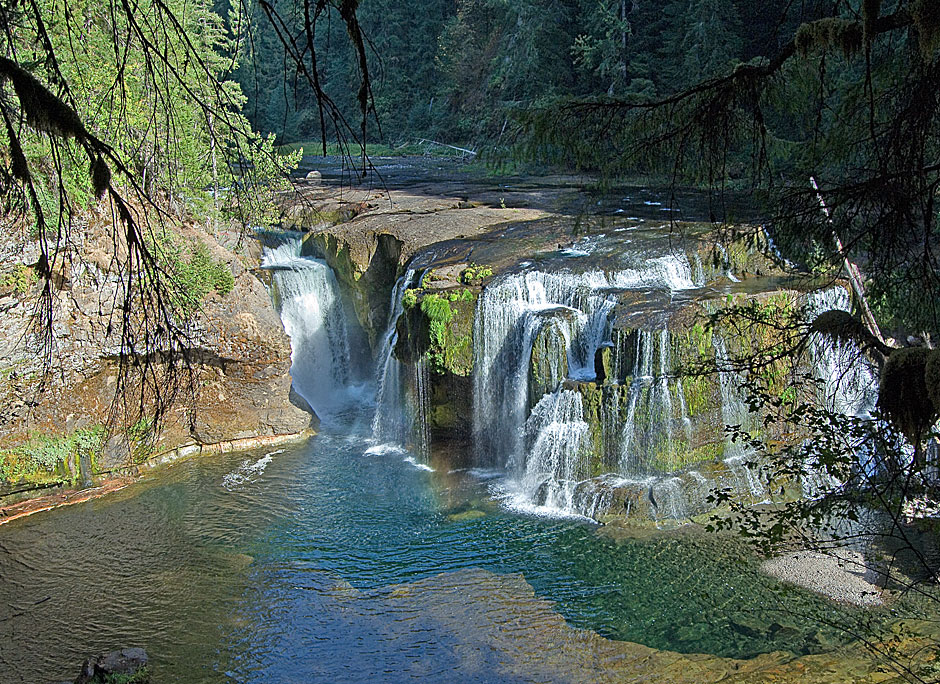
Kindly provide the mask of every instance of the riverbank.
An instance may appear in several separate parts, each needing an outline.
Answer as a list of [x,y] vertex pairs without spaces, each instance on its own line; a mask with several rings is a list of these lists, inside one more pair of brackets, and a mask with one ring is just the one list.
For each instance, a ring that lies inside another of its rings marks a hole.
[[97,486],[78,489],[67,489],[51,494],[34,496],[12,504],[0,505],[0,525],[34,514],[99,498],[123,489],[137,481],[141,476],[156,469],[168,466],[185,459],[202,455],[230,453],[301,442],[316,435],[312,428],[294,434],[250,437],[211,444],[187,444],[154,456],[140,464],[109,475]]
[[834,549],[825,553],[804,550],[790,552],[765,560],[760,567],[763,571],[776,578],[822,594],[836,601],[862,607],[880,606],[884,604],[878,573],[866,561],[861,553],[847,549]]

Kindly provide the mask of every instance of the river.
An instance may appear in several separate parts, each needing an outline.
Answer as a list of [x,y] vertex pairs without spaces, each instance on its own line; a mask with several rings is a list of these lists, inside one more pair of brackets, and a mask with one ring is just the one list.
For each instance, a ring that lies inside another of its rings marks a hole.
[[[415,465],[407,453],[369,451],[369,412],[350,415],[306,444],[282,451],[224,455],[183,462],[108,497],[28,517],[5,526],[0,544],[0,681],[44,681],[74,676],[85,655],[123,645],[144,645],[152,655],[156,682],[280,682],[537,681],[499,669],[543,648],[516,619],[533,600],[498,584],[500,576],[515,584],[519,572],[538,597],[549,599],[572,626],[659,648],[741,657],[781,649],[802,653],[820,650],[840,639],[837,632],[820,626],[840,612],[823,599],[779,584],[757,572],[754,558],[734,544],[685,531],[616,542],[597,534],[599,527],[585,522],[534,517],[510,513],[491,497],[485,474],[429,470]],[[547,681],[590,681],[556,663]],[[579,632],[570,629],[560,634],[576,646]],[[512,646],[487,636],[495,626]],[[446,616],[462,616],[456,625]]]
[[[306,284],[295,292],[279,279],[282,314],[298,351],[301,338],[311,351],[294,364],[295,381],[326,420],[315,439],[284,449],[210,456],[177,463],[109,496],[13,521],[0,530],[0,683],[73,678],[86,655],[123,646],[143,646],[151,654],[154,682],[216,683],[361,682],[558,682],[631,681],[661,674],[659,662],[670,664],[689,681],[700,681],[688,664],[725,671],[738,667],[719,658],[747,658],[778,651],[798,655],[831,651],[880,615],[840,607],[814,594],[782,584],[760,573],[758,557],[734,537],[709,535],[695,525],[664,531],[649,526],[621,535],[575,515],[540,516],[513,506],[501,485],[506,472],[452,469],[460,460],[438,450],[426,455],[378,444],[372,436],[375,389],[350,360],[348,337],[325,294],[335,284],[322,273],[325,266],[290,252],[281,267]],[[645,647],[712,657],[663,658]],[[323,412],[318,402],[332,399],[340,410]],[[327,324],[306,325],[314,309]],[[660,208],[646,199],[637,205]]]

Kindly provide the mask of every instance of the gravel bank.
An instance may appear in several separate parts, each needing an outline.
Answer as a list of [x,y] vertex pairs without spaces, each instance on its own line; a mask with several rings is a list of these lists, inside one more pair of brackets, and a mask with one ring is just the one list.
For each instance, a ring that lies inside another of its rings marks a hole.
[[764,572],[783,581],[789,582],[822,594],[834,600],[860,606],[877,606],[883,604],[881,589],[877,584],[878,574],[867,565],[861,553],[844,549],[824,553],[807,551],[790,552],[765,561],[761,567]]

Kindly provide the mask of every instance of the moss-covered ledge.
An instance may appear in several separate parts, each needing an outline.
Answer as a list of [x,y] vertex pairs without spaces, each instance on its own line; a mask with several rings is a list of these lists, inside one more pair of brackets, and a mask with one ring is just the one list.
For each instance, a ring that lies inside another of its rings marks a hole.
[[95,486],[76,489],[74,480],[62,478],[19,488],[0,496],[0,525],[36,513],[101,497],[124,488],[146,473],[193,457],[236,452],[301,443],[315,436],[316,432],[312,427],[295,433],[248,437],[211,443],[190,442],[155,454],[140,463],[95,473]]

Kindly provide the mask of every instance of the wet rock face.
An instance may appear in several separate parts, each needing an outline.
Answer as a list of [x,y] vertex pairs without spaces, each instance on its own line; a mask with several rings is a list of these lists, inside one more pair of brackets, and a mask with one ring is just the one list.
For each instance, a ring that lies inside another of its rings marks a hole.
[[[193,393],[183,392],[170,412],[159,436],[150,434],[147,419],[137,422],[136,410],[146,417],[151,410],[151,399],[145,392],[142,406],[135,381],[135,364],[150,362],[155,378],[165,377],[166,368],[158,357],[130,359],[130,378],[119,394],[120,314],[115,304],[120,284],[97,237],[89,235],[84,263],[76,262],[58,284],[64,290],[58,298],[52,328],[55,339],[53,374],[42,375],[43,357],[28,333],[34,293],[26,286],[7,295],[16,302],[0,322],[0,449],[25,443],[28,433],[61,440],[82,431],[98,431],[111,424],[115,436],[103,439],[91,463],[95,479],[137,463],[153,454],[193,442],[211,443],[247,437],[292,434],[310,427],[317,420],[309,411],[290,403],[290,343],[263,283],[241,263],[243,259],[204,232],[183,225],[179,239],[184,244],[202,243],[213,261],[232,272],[232,289],[224,295],[214,291],[207,295],[195,319],[184,377]],[[49,473],[15,471],[11,477],[22,483],[21,491],[40,485],[77,483],[75,468],[67,463],[60,467],[48,464]],[[146,451],[136,448],[134,440],[148,443]],[[129,440],[123,430],[134,426],[134,435]]]

